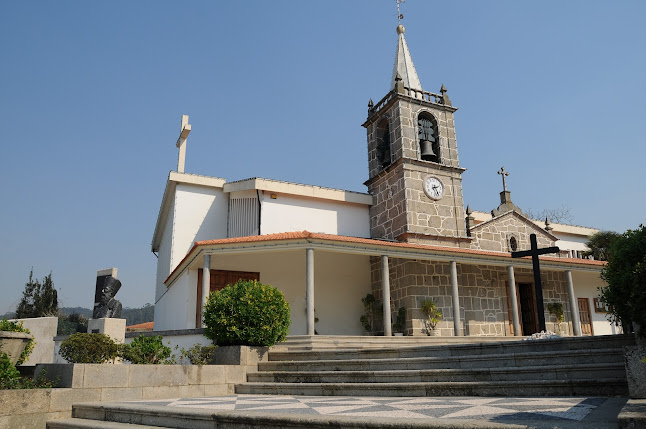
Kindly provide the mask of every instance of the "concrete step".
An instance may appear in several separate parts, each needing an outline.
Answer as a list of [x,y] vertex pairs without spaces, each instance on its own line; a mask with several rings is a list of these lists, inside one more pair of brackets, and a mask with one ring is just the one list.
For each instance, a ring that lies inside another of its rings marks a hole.
[[328,349],[336,349],[343,348],[347,349],[368,348],[401,347],[412,347],[426,345],[473,344],[492,342],[518,341],[524,337],[495,336],[485,337],[459,337],[397,336],[390,337],[378,336],[348,336],[322,335],[308,336],[304,335],[302,336],[288,336],[286,340],[273,347],[276,349],[301,350]]
[[422,382],[456,382],[479,381],[518,381],[551,380],[596,380],[601,373],[604,378],[611,378],[619,380],[626,380],[625,368],[623,363],[604,364],[560,365],[544,366],[466,369],[404,370],[369,371],[296,371],[292,372],[276,371],[265,371],[248,374],[247,380],[251,382],[306,383],[397,383]]
[[[608,336],[566,338],[550,340],[502,341],[470,344],[424,345],[415,346],[403,343],[398,345],[393,342],[384,343],[384,347],[372,348],[364,348],[359,345],[353,348],[327,348],[307,350],[290,350],[289,345],[271,349],[268,355],[269,361],[286,360],[336,360],[359,359],[375,359],[432,356],[438,357],[447,356],[499,354],[506,353],[526,353],[536,351],[546,351],[559,352],[575,350],[584,350],[604,348],[620,348],[630,345],[634,345],[634,335],[610,335]],[[394,339],[399,337],[389,337]]]
[[626,396],[628,393],[626,380],[601,378],[594,380],[548,380],[514,381],[437,382],[377,383],[362,382],[358,383],[258,383],[248,382],[234,386],[237,394],[305,395],[320,396],[382,396],[386,397],[417,396],[551,396],[576,396],[580,395],[601,396]]
[[456,419],[416,419],[393,416],[389,418],[379,417],[359,417],[286,413],[276,413],[256,411],[221,411],[210,409],[186,408],[155,406],[132,403],[95,403],[73,405],[74,419],[56,420],[48,422],[47,429],[85,429],[89,428],[112,429],[168,428],[179,429],[247,429],[254,428],[327,429],[331,428],[344,429],[468,429],[527,429],[530,425]]
[[49,429],[125,429],[159,429],[165,427],[157,426],[148,426],[126,423],[121,423],[109,421],[103,421],[74,418],[67,419],[52,420],[46,423],[46,428]]
[[407,357],[408,354],[414,356],[420,353],[412,351],[401,356],[395,356],[391,358],[376,358],[368,359],[364,358],[329,360],[273,361],[258,363],[259,371],[363,371],[370,370],[375,371],[396,370],[457,369],[515,367],[550,365],[562,365],[589,364],[593,358],[595,363],[623,363],[623,351],[619,349],[599,349],[594,351],[588,350],[575,350],[556,353],[552,351],[498,354],[494,355],[474,355],[435,357]]

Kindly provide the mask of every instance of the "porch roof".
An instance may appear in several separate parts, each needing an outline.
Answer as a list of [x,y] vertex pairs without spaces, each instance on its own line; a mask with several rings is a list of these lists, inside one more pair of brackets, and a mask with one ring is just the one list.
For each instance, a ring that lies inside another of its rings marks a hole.
[[[169,288],[179,276],[184,271],[194,264],[198,257],[205,254],[215,255],[220,254],[251,253],[304,249],[309,248],[335,252],[379,256],[384,255],[397,258],[443,261],[455,261],[461,263],[504,266],[511,265],[518,267],[532,268],[531,257],[512,259],[510,253],[467,249],[451,247],[395,242],[380,240],[300,231],[263,235],[200,241],[194,243],[192,248],[164,282]],[[600,271],[606,263],[602,261],[583,259],[541,256],[542,268],[551,270]]]

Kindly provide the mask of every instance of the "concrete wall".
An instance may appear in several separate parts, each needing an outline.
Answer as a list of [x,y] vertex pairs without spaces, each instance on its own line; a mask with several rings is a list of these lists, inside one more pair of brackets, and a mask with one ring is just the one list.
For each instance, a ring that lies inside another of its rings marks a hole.
[[228,199],[222,189],[183,184],[177,184],[174,209],[175,217],[173,231],[173,247],[170,272],[174,269],[192,247],[195,241],[222,238],[226,238],[227,230]]
[[27,361],[22,366],[33,366],[39,363],[54,363],[54,337],[56,336],[58,321],[58,317],[40,317],[42,318],[12,319],[17,322],[22,322],[24,328],[29,329],[30,333],[33,337],[35,341],[35,346]]
[[603,282],[597,273],[579,272],[573,272],[572,275],[576,298],[587,298],[590,307],[593,335],[601,335],[618,334],[623,332],[621,328],[610,323],[607,318],[607,313],[599,313],[595,311],[594,304],[594,298],[598,298],[599,294],[599,287],[605,286],[605,282]]
[[326,200],[276,193],[276,199],[271,198],[271,193],[264,192],[261,196],[261,234],[266,234],[306,230],[312,232],[370,238],[370,223],[368,206],[360,204]]
[[173,237],[172,237],[174,217],[175,205],[173,201],[164,227],[160,244],[157,263],[156,288],[155,299],[156,302],[166,290],[164,282],[170,273]]
[[38,365],[35,372],[46,370],[47,378],[54,380],[58,378],[65,388],[13,390],[0,390],[0,428],[23,429],[44,428],[47,420],[71,417],[72,403],[102,401],[148,400],[183,397],[195,397],[234,394],[234,384],[246,381],[245,367],[233,365],[210,365],[204,366],[182,365],[122,365],[100,364],[73,364],[57,365]]
[[154,321],[155,330],[190,329],[195,328],[195,310],[197,291],[197,271],[190,270],[183,273],[174,283],[171,288],[167,289],[155,304]]

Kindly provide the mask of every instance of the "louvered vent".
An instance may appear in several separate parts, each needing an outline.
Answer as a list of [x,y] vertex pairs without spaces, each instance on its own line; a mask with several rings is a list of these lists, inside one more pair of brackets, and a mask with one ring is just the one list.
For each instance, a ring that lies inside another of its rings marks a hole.
[[229,238],[258,235],[259,220],[259,204],[257,198],[235,198],[229,200],[228,235]]

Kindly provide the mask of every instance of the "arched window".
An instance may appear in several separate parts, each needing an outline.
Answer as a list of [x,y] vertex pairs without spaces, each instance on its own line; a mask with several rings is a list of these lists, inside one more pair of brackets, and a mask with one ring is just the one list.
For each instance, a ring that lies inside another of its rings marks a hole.
[[422,112],[418,117],[418,133],[421,159],[426,161],[439,162],[441,161],[440,152],[439,137],[437,123],[434,117],[430,113]]
[[390,134],[388,120],[384,119],[378,124],[376,134],[377,146],[376,144],[377,155],[377,159],[381,167],[385,167],[391,164],[391,147]]

